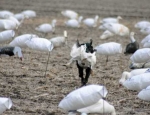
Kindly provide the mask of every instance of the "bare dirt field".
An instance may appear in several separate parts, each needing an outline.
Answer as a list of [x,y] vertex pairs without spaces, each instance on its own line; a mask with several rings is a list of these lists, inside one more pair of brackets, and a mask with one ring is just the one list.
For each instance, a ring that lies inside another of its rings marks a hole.
[[[77,68],[75,64],[70,68],[67,68],[62,65],[66,64],[70,58],[70,51],[72,50],[65,46],[53,50],[48,61],[48,54],[49,53],[37,51],[26,48],[22,49],[24,57],[24,61],[20,61],[17,57],[0,57],[0,96],[9,97],[12,99],[14,105],[11,109],[4,112],[4,115],[68,115],[65,111],[59,108],[58,107],[59,102],[70,92],[77,88],[81,86],[80,80],[78,76]],[[129,38],[125,37],[113,37],[108,39],[102,40],[98,37],[104,32],[96,28],[90,29],[82,25],[82,28],[74,29],[64,26],[64,22],[66,18],[62,16],[60,12],[63,10],[68,9],[74,10],[85,17],[93,17],[98,14],[102,18],[110,16],[114,17],[118,15],[122,16],[123,20],[120,22],[128,27],[133,31],[137,33],[135,37],[139,43],[145,36],[141,34],[138,30],[134,28],[134,24],[138,21],[146,19],[149,19],[150,15],[150,0],[0,0],[0,10],[9,10],[15,13],[18,13],[24,10],[35,10],[37,13],[37,17],[33,19],[26,20],[22,25],[16,32],[16,36],[28,33],[36,34],[41,37],[45,36],[41,33],[37,32],[34,28],[40,24],[47,22],[51,23],[51,19],[57,19],[56,32],[55,34],[49,33],[46,38],[49,39],[56,36],[63,35],[63,31],[66,30],[68,31],[68,41],[70,48],[75,43],[76,39],[79,39],[81,43],[89,41],[89,39],[93,38],[93,46],[104,43],[108,42],[115,41],[122,44],[123,48],[125,48],[126,44],[130,42]],[[129,66],[129,59],[131,55],[119,54],[121,55],[109,56],[109,62],[105,65],[106,56],[97,56],[97,63],[94,69],[94,75],[90,76],[88,84],[100,84],[105,85],[109,92],[106,99],[115,106],[116,111],[117,115],[150,115],[150,102],[145,102],[137,98],[138,92],[129,91],[123,87],[119,87],[119,80],[123,71],[130,71]],[[47,61],[49,62],[47,72],[45,77],[45,75]],[[5,43],[0,46],[6,46],[9,42]],[[120,100],[125,100],[123,101],[120,104]],[[89,114],[92,115],[99,115],[97,114]]]

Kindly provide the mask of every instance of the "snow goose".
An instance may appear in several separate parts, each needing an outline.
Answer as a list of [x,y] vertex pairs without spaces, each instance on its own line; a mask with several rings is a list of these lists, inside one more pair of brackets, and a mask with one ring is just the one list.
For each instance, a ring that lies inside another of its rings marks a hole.
[[150,61],[150,48],[141,48],[143,49],[138,49],[130,58],[131,62],[136,63],[145,63]]
[[104,19],[99,22],[103,24],[106,23],[119,23],[119,20],[123,19],[121,18],[123,17],[119,16],[116,18],[111,17],[105,18]]
[[5,19],[7,19],[11,20],[16,23],[17,26],[19,27],[22,22],[21,23],[13,16],[5,15]]
[[77,110],[82,108],[87,107],[94,104],[100,100],[101,99],[105,97],[106,97],[106,96],[108,92],[106,88],[104,87],[106,86],[96,85],[89,85],[82,87],[71,92],[65,97],[61,100],[58,106],[59,107],[67,111]]
[[135,40],[134,36],[135,34],[136,33],[132,32],[131,31],[130,36],[131,43],[127,44],[124,54],[130,54],[135,52],[135,51],[139,49],[139,43]]
[[7,110],[5,109],[10,109],[11,108],[13,104],[11,99],[10,98],[0,97],[0,114],[1,114],[5,111]]
[[149,97],[150,93],[150,85],[145,89],[143,89],[139,92],[138,97],[140,99],[146,101],[150,101],[150,95]]
[[77,19],[78,17],[78,13],[74,12],[76,11],[70,10],[64,10],[60,12],[62,13],[61,14],[66,17],[72,19]]
[[13,21],[8,19],[0,19],[0,29],[6,30],[4,29],[9,30],[13,30],[18,28],[17,24]]
[[97,14],[94,19],[92,18],[88,18],[83,20],[83,22],[86,26],[91,27],[96,27],[97,25],[97,21],[99,17]]
[[150,22],[148,21],[139,21],[141,22],[137,22],[134,26],[134,27],[139,29],[143,29],[149,26],[150,26]]
[[51,41],[54,47],[55,49],[55,47],[59,47],[64,44],[68,45],[67,44],[67,31],[64,31],[64,35],[65,36],[52,38],[48,41]]
[[124,71],[122,74],[122,76],[119,81],[119,84],[123,84],[123,82],[132,77],[136,75],[142,74],[146,72],[148,69],[149,68],[144,68],[142,69],[137,69],[133,70],[130,72]]
[[21,61],[23,58],[23,57],[22,53],[21,48],[16,46],[17,47],[12,47],[9,46],[5,47],[1,47],[0,50],[0,55],[4,55],[13,56],[17,54]]
[[112,42],[108,42],[110,43],[104,43],[99,45],[94,48],[95,49],[96,49],[98,54],[102,55],[106,55],[107,57],[106,62],[108,62],[108,56],[115,55],[121,53],[122,53],[122,45],[118,43]]
[[7,10],[3,10],[1,11],[0,12],[0,18],[5,18],[5,15],[11,16],[15,15],[13,13]]
[[150,26],[149,26],[147,27],[146,27],[140,30],[140,32],[146,35],[150,34]]
[[15,35],[15,31],[13,30],[8,30],[0,32],[0,43],[2,43],[13,38]]
[[48,52],[52,51],[53,47],[53,44],[51,43],[52,42],[44,38],[33,38],[31,39],[25,41],[27,42],[25,42],[28,47],[35,50]]
[[142,74],[136,75],[128,79],[124,82],[123,83],[122,85],[128,89],[133,90],[139,91],[145,88],[150,85],[150,73],[144,73]]
[[100,39],[106,39],[110,37],[114,36],[114,34],[107,30],[103,31],[105,32],[100,36]]
[[32,10],[27,10],[20,12],[25,15],[25,16],[29,18],[33,18],[36,17],[36,12]]
[[75,28],[79,28],[82,20],[83,18],[81,15],[78,20],[76,19],[70,19],[67,21],[65,23],[66,26]]
[[21,13],[18,13],[13,16],[17,19],[17,20],[21,22],[22,21],[26,18],[28,18],[28,17]]
[[57,21],[54,19],[53,19],[51,24],[46,23],[42,24],[35,28],[35,30],[36,30],[45,34],[44,38],[48,33],[51,33],[49,32],[55,33],[55,26]]
[[34,34],[25,34],[18,36],[13,39],[14,40],[10,42],[9,45],[10,46],[14,47],[17,46],[22,48],[26,48],[27,46],[25,42],[27,41],[25,40],[29,40],[33,38],[38,38],[38,36]]
[[104,24],[100,27],[111,32],[114,34],[121,36],[129,36],[129,28],[121,24],[115,23],[106,23]]
[[[90,106],[76,110],[79,112],[83,113],[95,113],[108,114],[108,113],[112,115],[116,115],[115,109],[113,105],[110,104],[106,101],[102,99],[101,98],[98,102]],[[88,114],[84,114],[86,115]]]
[[143,45],[150,40],[150,34],[146,36],[141,42],[142,46]]

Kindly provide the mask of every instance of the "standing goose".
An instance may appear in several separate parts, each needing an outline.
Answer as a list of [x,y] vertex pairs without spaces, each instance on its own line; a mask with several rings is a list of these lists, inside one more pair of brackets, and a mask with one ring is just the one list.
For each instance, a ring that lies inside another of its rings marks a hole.
[[61,14],[66,17],[72,19],[77,19],[78,17],[78,13],[74,12],[76,11],[70,10],[64,10],[60,12],[62,13]]
[[132,33],[131,31],[130,36],[131,43],[127,44],[124,54],[129,54],[134,53],[138,48],[139,50],[139,44],[134,38],[135,33],[133,31]]
[[46,23],[42,24],[35,28],[35,30],[36,30],[45,34],[45,36],[50,32],[55,33],[55,25],[57,21],[55,19],[51,21],[53,22],[50,24]]
[[81,15],[78,19],[79,20],[75,19],[71,19],[65,22],[65,25],[69,27],[78,28],[80,27],[80,24],[83,18]]
[[13,56],[17,54],[21,61],[23,57],[21,50],[21,48],[19,47],[11,47],[7,46],[9,47],[4,47],[0,48],[0,55],[4,55]]
[[97,21],[99,17],[97,14],[94,19],[92,18],[88,18],[84,20],[83,21],[84,24],[89,27],[96,27],[97,25]]
[[104,19],[99,22],[103,24],[106,23],[119,23],[119,20],[123,18],[120,16],[116,17],[118,18],[111,18],[113,17],[105,18]]

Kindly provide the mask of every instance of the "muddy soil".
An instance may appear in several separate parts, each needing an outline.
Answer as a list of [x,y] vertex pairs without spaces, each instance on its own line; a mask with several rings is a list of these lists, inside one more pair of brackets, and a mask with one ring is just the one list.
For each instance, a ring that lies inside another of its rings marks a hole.
[[[24,61],[20,61],[17,56],[11,57],[4,56],[0,57],[0,96],[9,97],[12,99],[14,105],[11,109],[4,112],[4,115],[68,115],[65,111],[59,108],[58,107],[59,102],[70,92],[80,87],[81,84],[76,65],[74,63],[71,68],[67,68],[62,65],[66,64],[70,58],[70,50],[72,49],[65,46],[63,47],[55,49],[51,52],[50,57],[48,62],[48,52],[43,52],[37,51],[26,48],[22,49],[24,57]],[[135,38],[139,43],[146,35],[142,35],[138,30],[134,28],[134,24],[140,20],[149,19],[150,15],[150,7],[149,0],[81,0],[0,0],[0,10],[9,10],[15,13],[18,13],[24,10],[30,9],[37,11],[37,18],[25,20],[21,27],[16,31],[16,36],[23,34],[30,33],[36,34],[41,37],[44,37],[44,34],[37,32],[34,28],[40,24],[47,22],[51,22],[52,19],[57,19],[56,32],[55,34],[50,33],[45,37],[48,39],[57,36],[63,35],[63,31],[66,30],[68,31],[68,42],[70,48],[75,42],[78,38],[81,43],[89,41],[92,37],[94,47],[100,44],[114,41],[122,44],[124,50],[126,44],[130,42],[129,37],[123,37],[115,36],[108,39],[102,40],[98,37],[104,32],[96,28],[90,29],[83,25],[82,27],[77,29],[69,28],[64,25],[65,18],[59,13],[63,10],[68,9],[74,10],[85,17],[93,17],[98,14],[102,18],[109,16],[115,16],[119,15],[123,17],[122,23],[128,27],[132,31],[136,32]],[[130,62],[129,59],[131,55],[119,54],[121,55],[110,56],[107,65],[105,62],[107,57],[103,56],[97,55],[97,63],[94,69],[94,74],[89,79],[88,84],[98,84],[105,85],[109,92],[106,99],[115,106],[116,111],[117,115],[146,115],[150,114],[150,103],[141,100],[137,98],[138,92],[130,91],[123,87],[119,87],[119,80],[123,71],[130,71],[129,66]],[[10,42],[6,42],[6,44],[1,44],[1,46],[5,46]],[[45,73],[47,62],[48,64],[46,75]],[[99,115],[97,114],[89,114],[92,115]]]

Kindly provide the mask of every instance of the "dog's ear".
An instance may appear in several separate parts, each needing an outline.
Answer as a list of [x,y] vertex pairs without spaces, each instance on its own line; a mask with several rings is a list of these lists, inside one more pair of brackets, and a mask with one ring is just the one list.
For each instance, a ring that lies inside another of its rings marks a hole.
[[91,38],[90,40],[90,45],[92,45],[92,41],[93,42]]
[[78,39],[77,39],[76,43],[77,47],[80,47],[81,46]]

